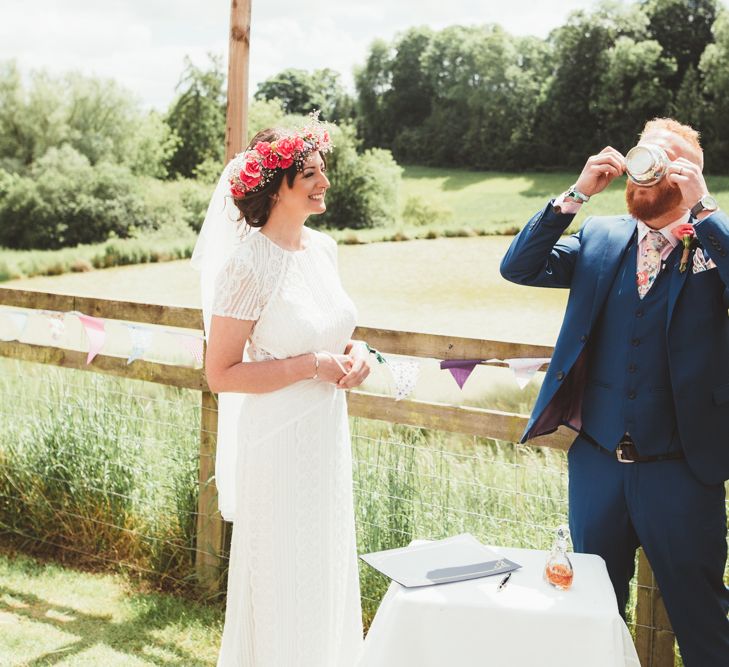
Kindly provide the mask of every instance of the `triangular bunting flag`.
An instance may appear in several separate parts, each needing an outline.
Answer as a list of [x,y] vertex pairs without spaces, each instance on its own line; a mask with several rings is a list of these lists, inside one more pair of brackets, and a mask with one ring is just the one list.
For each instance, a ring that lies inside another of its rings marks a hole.
[[548,364],[551,360],[550,358],[525,358],[521,359],[505,359],[504,361],[513,372],[517,383],[520,389],[524,389],[538,369],[544,364]]
[[178,339],[193,357],[198,364],[203,364],[203,340],[201,337],[184,334],[175,334]]
[[142,359],[151,346],[152,341],[154,334],[154,330],[148,327],[136,325],[126,324],[131,336],[131,351],[127,361],[127,365],[138,359]]
[[86,333],[89,343],[89,349],[86,362],[88,366],[103,347],[106,338],[105,323],[103,319],[86,315],[77,311],[72,311],[80,320]]
[[47,320],[53,341],[57,343],[61,340],[65,332],[65,314],[61,312],[49,311],[41,311]]
[[440,368],[449,370],[460,388],[463,389],[464,385],[477,365],[481,364],[481,360],[475,359],[469,360],[444,360],[440,362]]
[[390,367],[393,377],[395,385],[395,400],[398,401],[403,399],[410,395],[414,389],[418,379],[420,370],[420,365],[418,361],[387,358],[387,363]]
[[23,312],[8,312],[7,315],[11,322],[13,333],[11,333],[11,337],[5,340],[11,341],[14,340],[20,340],[24,333],[28,319],[28,314]]

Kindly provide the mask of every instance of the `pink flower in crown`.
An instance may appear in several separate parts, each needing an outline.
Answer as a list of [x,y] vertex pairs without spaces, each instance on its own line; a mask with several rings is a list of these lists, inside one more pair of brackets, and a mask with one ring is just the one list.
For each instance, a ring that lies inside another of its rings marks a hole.
[[296,136],[294,140],[294,152],[301,152],[304,148],[304,141],[300,136]]
[[255,147],[255,151],[262,157],[267,157],[271,153],[272,149],[270,142],[257,142]]
[[328,131],[324,130],[322,137],[322,144],[327,145],[330,143],[330,137]]
[[261,164],[257,156],[253,155],[248,157],[248,158],[244,165],[242,172],[243,173],[252,178],[259,178],[261,175]]
[[241,182],[245,185],[248,190],[255,188],[259,184],[261,180],[260,169],[259,165],[259,171],[258,176],[253,176],[246,173],[245,168],[239,172],[239,178]]
[[231,185],[231,193],[234,198],[241,198],[245,197],[245,190],[236,184]]
[[275,149],[278,154],[281,158],[288,159],[292,159],[295,148],[295,143],[293,139],[289,137],[284,137],[276,142]]
[[277,154],[271,151],[268,155],[264,156],[262,163],[263,167],[267,169],[276,169],[279,165],[279,158]]
[[294,161],[293,157],[284,158],[282,157],[279,165],[282,169],[286,169],[290,167],[293,163]]

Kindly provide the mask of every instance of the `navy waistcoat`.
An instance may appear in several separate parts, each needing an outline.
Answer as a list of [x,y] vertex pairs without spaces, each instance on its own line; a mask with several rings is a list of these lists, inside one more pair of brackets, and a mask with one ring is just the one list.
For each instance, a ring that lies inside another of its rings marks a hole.
[[670,378],[666,337],[666,322],[670,272],[678,270],[677,264],[681,251],[680,244],[669,256],[646,296],[641,301],[636,287],[637,233],[628,245],[589,342],[587,376],[582,413],[582,429],[607,450],[614,450],[623,434],[630,433],[641,455],[656,455],[681,448]]

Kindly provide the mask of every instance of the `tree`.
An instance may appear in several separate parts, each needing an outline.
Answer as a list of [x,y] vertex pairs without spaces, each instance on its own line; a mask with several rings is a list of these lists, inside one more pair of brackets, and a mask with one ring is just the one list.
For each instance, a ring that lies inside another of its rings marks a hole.
[[643,4],[643,10],[649,19],[648,30],[649,37],[656,40],[661,46],[666,56],[675,60],[677,67],[669,85],[675,89],[680,85],[689,67],[697,68],[705,47],[713,41],[712,27],[716,19],[718,7],[717,0],[646,0]]
[[179,142],[169,160],[169,174],[192,178],[197,167],[208,159],[222,165],[224,158],[224,152],[226,117],[226,104],[225,77],[222,67],[222,58],[209,53],[209,65],[206,70],[198,67],[186,56],[184,70],[177,87],[179,94],[171,105],[166,117],[166,121],[177,137]]
[[383,40],[378,39],[371,45],[370,50],[364,65],[355,69],[355,84],[357,92],[357,130],[365,146],[381,146],[390,145],[393,137],[392,130],[387,114],[388,100],[392,87],[392,67],[393,53],[389,44]]
[[69,145],[87,158],[92,165],[104,160],[127,166],[135,175],[164,176],[164,164],[174,145],[170,130],[157,113],[143,111],[134,96],[113,81],[72,73],[59,77],[41,71],[31,73],[29,86],[25,87],[14,62],[0,64],[0,159],[4,167],[14,172],[26,172],[34,161],[38,160],[52,148]]
[[600,127],[605,143],[613,146],[624,152],[634,145],[647,119],[664,114],[672,101],[672,92],[667,83],[676,71],[676,64],[673,58],[665,56],[660,44],[653,40],[636,41],[628,36],[621,36],[605,54],[605,67],[599,78],[598,95],[595,101],[595,110],[600,119]]
[[256,100],[270,100],[279,99],[285,113],[306,115],[316,109],[320,110],[322,119],[339,122],[352,117],[354,106],[353,101],[344,89],[340,81],[340,75],[333,70],[327,68],[310,72],[300,69],[290,68],[282,71],[259,84],[255,96]]
[[602,4],[592,14],[581,11],[573,12],[565,25],[552,31],[549,38],[554,50],[554,70],[546,85],[545,94],[536,120],[535,133],[534,161],[538,165],[576,168],[581,166],[589,155],[602,149],[605,144],[604,126],[597,103],[601,93],[601,74],[608,66],[608,53],[620,36],[626,36],[638,41],[645,39],[647,18],[637,6],[607,2]]
[[713,29],[714,42],[706,47],[699,64],[699,70],[703,78],[702,89],[704,100],[702,129],[704,134],[704,143],[707,169],[714,171],[729,169],[729,125],[726,120],[729,115],[729,13],[725,9],[718,16]]

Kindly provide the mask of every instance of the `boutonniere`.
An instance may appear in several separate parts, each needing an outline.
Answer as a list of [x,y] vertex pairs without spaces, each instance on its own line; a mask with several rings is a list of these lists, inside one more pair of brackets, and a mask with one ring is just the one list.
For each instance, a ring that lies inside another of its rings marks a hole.
[[677,239],[683,243],[683,250],[680,262],[679,269],[681,273],[685,272],[688,266],[689,259],[691,250],[696,244],[695,230],[692,224],[686,223],[673,228],[672,232]]

